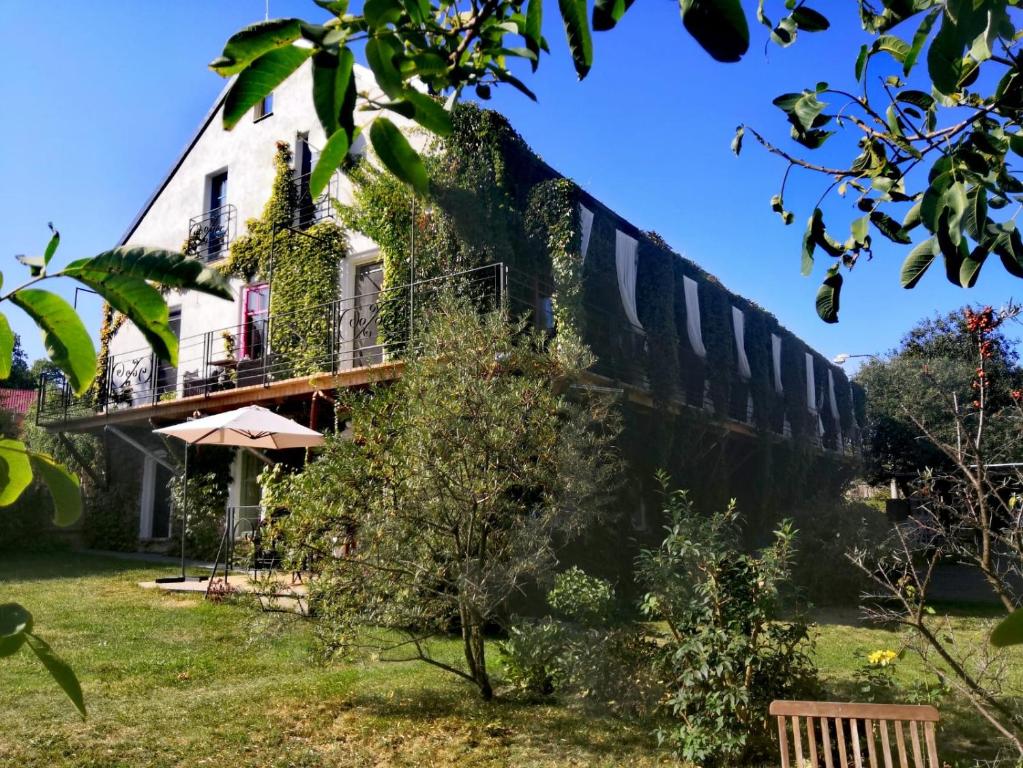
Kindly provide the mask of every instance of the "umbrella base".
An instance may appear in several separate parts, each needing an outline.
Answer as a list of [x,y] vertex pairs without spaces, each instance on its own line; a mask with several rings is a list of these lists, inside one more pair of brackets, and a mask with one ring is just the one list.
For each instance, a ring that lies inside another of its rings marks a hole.
[[209,580],[208,576],[191,577],[173,576],[171,577],[161,577],[154,579],[154,582],[158,584],[181,583],[189,581],[201,582]]

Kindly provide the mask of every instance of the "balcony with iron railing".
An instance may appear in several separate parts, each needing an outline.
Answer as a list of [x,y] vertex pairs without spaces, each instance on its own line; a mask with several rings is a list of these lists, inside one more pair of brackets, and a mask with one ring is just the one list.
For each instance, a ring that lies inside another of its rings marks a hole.
[[340,195],[340,177],[337,173],[331,176],[326,187],[319,196],[314,198],[311,193],[311,173],[295,176],[293,182],[296,194],[296,203],[293,226],[300,229],[305,229],[315,224],[335,217],[333,202]]
[[237,217],[235,205],[225,204],[190,219],[188,227],[188,241],[190,249],[202,260],[208,262],[215,261],[226,256],[230,242],[234,239],[236,233]]
[[244,323],[215,329],[180,339],[177,366],[159,360],[150,348],[113,353],[105,360],[95,386],[83,396],[75,395],[61,373],[45,373],[40,382],[37,423],[48,426],[135,409],[150,408],[172,401],[201,400],[220,393],[250,387],[270,387],[276,383],[371,368],[401,359],[422,329],[415,324],[443,292],[450,291],[466,297],[482,308],[496,307],[507,293],[507,270],[500,263],[456,273],[287,312],[250,316]]

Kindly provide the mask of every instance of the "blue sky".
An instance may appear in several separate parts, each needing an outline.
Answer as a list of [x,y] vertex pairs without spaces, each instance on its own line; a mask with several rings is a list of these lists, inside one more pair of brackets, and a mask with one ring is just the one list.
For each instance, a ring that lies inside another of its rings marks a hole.
[[[529,83],[540,99],[534,104],[514,91],[498,92],[490,104],[506,114],[530,145],[547,161],[639,227],[659,232],[674,248],[720,278],[732,290],[759,303],[825,355],[886,351],[919,318],[969,302],[999,305],[1022,292],[996,261],[987,265],[976,288],[966,292],[947,283],[941,269],[934,269],[913,292],[898,287],[898,271],[905,251],[879,238],[872,263],[861,263],[847,279],[840,323],[829,327],[817,319],[812,302],[825,265],[809,280],[798,275],[802,227],[823,187],[820,178],[793,173],[785,203],[796,212],[796,223],[786,228],[768,207],[785,167],[747,139],[743,155],[737,160],[728,149],[736,125],[744,121],[793,149],[780,112],[770,104],[774,96],[825,81],[851,88],[853,61],[863,39],[851,3],[816,2],[831,15],[836,29],[820,35],[802,35],[792,49],[764,48],[765,30],[756,25],[751,52],[737,65],[716,64],[688,37],[671,0],[636,2],[616,31],[595,35],[595,65],[585,82],[577,82],[552,1],[546,9],[545,31],[553,51]],[[0,52],[0,72],[5,72],[0,125],[0,199],[4,234],[0,263],[8,288],[21,276],[12,254],[42,252],[52,219],[64,236],[57,262],[94,254],[114,244],[167,170],[224,84],[205,67],[233,31],[264,16],[264,0],[138,0],[128,3],[111,0],[35,2],[8,0],[4,10],[8,36]],[[32,359],[43,354],[42,342],[28,320],[11,307],[8,314]],[[317,17],[321,11],[309,0],[270,0],[271,15]],[[855,214],[850,203],[837,199],[826,210],[837,233]],[[79,304],[92,329],[97,327],[98,301],[85,295]],[[837,142],[821,160],[848,158],[848,146]]]

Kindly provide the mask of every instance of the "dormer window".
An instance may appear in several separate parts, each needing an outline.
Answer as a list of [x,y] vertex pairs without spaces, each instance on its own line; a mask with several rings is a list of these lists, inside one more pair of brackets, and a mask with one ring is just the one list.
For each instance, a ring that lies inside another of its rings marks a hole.
[[257,122],[273,114],[273,94],[272,92],[264,96],[253,108],[253,121]]

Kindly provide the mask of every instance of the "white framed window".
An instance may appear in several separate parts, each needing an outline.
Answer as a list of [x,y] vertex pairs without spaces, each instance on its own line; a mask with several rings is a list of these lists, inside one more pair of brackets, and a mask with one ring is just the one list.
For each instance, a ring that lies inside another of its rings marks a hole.
[[273,111],[274,94],[272,92],[264,96],[253,108],[253,121],[258,122],[272,115]]

